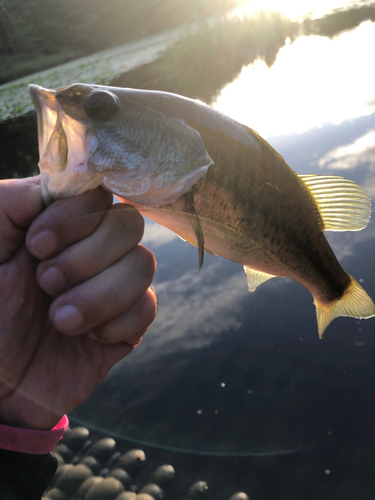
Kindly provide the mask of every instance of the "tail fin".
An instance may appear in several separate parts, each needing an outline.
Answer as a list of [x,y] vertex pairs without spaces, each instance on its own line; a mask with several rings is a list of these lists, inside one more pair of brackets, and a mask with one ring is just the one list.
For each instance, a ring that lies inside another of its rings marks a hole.
[[365,319],[375,316],[375,306],[372,300],[361,286],[352,276],[348,275],[352,281],[342,297],[335,302],[327,306],[319,305],[315,302],[319,337],[322,339],[326,328],[334,319],[340,316],[348,316],[361,319]]

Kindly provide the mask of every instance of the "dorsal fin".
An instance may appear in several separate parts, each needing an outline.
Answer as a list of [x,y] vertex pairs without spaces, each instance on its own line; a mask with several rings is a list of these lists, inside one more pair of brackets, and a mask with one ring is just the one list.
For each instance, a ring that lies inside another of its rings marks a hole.
[[371,213],[371,201],[367,192],[360,186],[351,181],[338,176],[300,175],[299,176],[309,190],[317,205],[324,224],[323,230],[344,231],[357,231],[365,228],[370,219]]

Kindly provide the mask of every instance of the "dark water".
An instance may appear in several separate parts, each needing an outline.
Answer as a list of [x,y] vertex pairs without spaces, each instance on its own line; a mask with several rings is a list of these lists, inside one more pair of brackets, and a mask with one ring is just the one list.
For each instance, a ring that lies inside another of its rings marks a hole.
[[[146,445],[155,446],[163,456],[185,470],[197,468],[215,491],[242,490],[258,499],[333,499],[372,498],[375,494],[372,470],[375,464],[374,442],[375,320],[360,321],[350,318],[339,318],[328,327],[324,341],[318,339],[314,308],[310,294],[300,285],[289,280],[273,279],[251,294],[247,292],[245,276],[240,266],[216,257],[206,256],[202,271],[197,272],[197,250],[176,238],[169,243],[153,248],[158,261],[156,287],[160,300],[160,310],[157,320],[135,353],[120,364],[96,392],[71,415],[79,421]],[[375,115],[344,122],[340,127],[329,125],[297,136],[275,140],[279,150],[291,165],[298,164],[300,172],[310,172],[314,155],[322,156],[345,137],[354,139],[366,130],[375,130]],[[369,295],[375,297],[374,220],[365,231],[354,233],[335,233],[330,240],[346,271],[361,280]],[[366,164],[360,162],[350,178],[365,185],[375,177]],[[335,170],[334,174],[347,176],[347,172]]]
[[[375,464],[374,388],[375,378],[375,319],[360,321],[350,318],[339,318],[328,327],[324,340],[318,340],[314,306],[309,291],[288,279],[274,279],[262,285],[252,294],[247,291],[246,278],[241,266],[206,254],[203,269],[199,273],[197,250],[149,222],[144,243],[155,252],[158,263],[155,285],[161,303],[157,319],[135,352],[117,365],[90,398],[70,415],[72,421],[142,446],[151,462],[171,463],[176,468],[178,480],[174,492],[176,500],[198,478],[208,481],[207,499],[226,499],[235,491],[245,491],[252,500],[372,500],[375,496],[374,468]],[[270,142],[299,173],[319,173],[318,161],[335,148],[349,144],[375,130],[375,113],[344,121],[339,126],[329,123],[302,133],[270,138]],[[375,218],[362,232],[330,233],[328,237],[345,270],[362,282],[369,295],[375,298]],[[0,132],[5,139],[0,153],[3,177],[29,175],[37,161],[35,117],[30,115],[23,119],[0,125]],[[356,153],[355,168],[349,169],[326,166],[324,173],[349,177],[375,194],[375,147]]]

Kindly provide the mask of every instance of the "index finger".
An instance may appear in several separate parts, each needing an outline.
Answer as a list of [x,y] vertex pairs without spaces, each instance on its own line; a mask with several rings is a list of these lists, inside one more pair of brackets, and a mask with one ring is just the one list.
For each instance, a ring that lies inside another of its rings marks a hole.
[[0,262],[4,262],[10,259],[17,250],[25,237],[25,231],[36,217],[41,213],[42,209],[40,177],[31,177],[23,179],[9,179],[0,181]]
[[48,258],[60,253],[71,245],[81,240],[89,235],[97,228],[104,216],[108,208],[112,205],[113,197],[114,196],[100,187],[75,197],[58,200],[49,205],[32,224],[27,232],[26,243],[28,249],[32,255],[41,260]]

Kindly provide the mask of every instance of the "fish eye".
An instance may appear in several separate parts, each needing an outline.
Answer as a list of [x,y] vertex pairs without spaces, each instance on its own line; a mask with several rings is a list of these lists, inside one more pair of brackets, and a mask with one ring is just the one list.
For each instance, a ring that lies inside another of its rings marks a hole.
[[86,99],[84,103],[84,109],[88,117],[96,121],[105,121],[111,118],[120,108],[120,103],[118,99],[115,95],[110,92],[101,90],[97,90],[92,92]]

